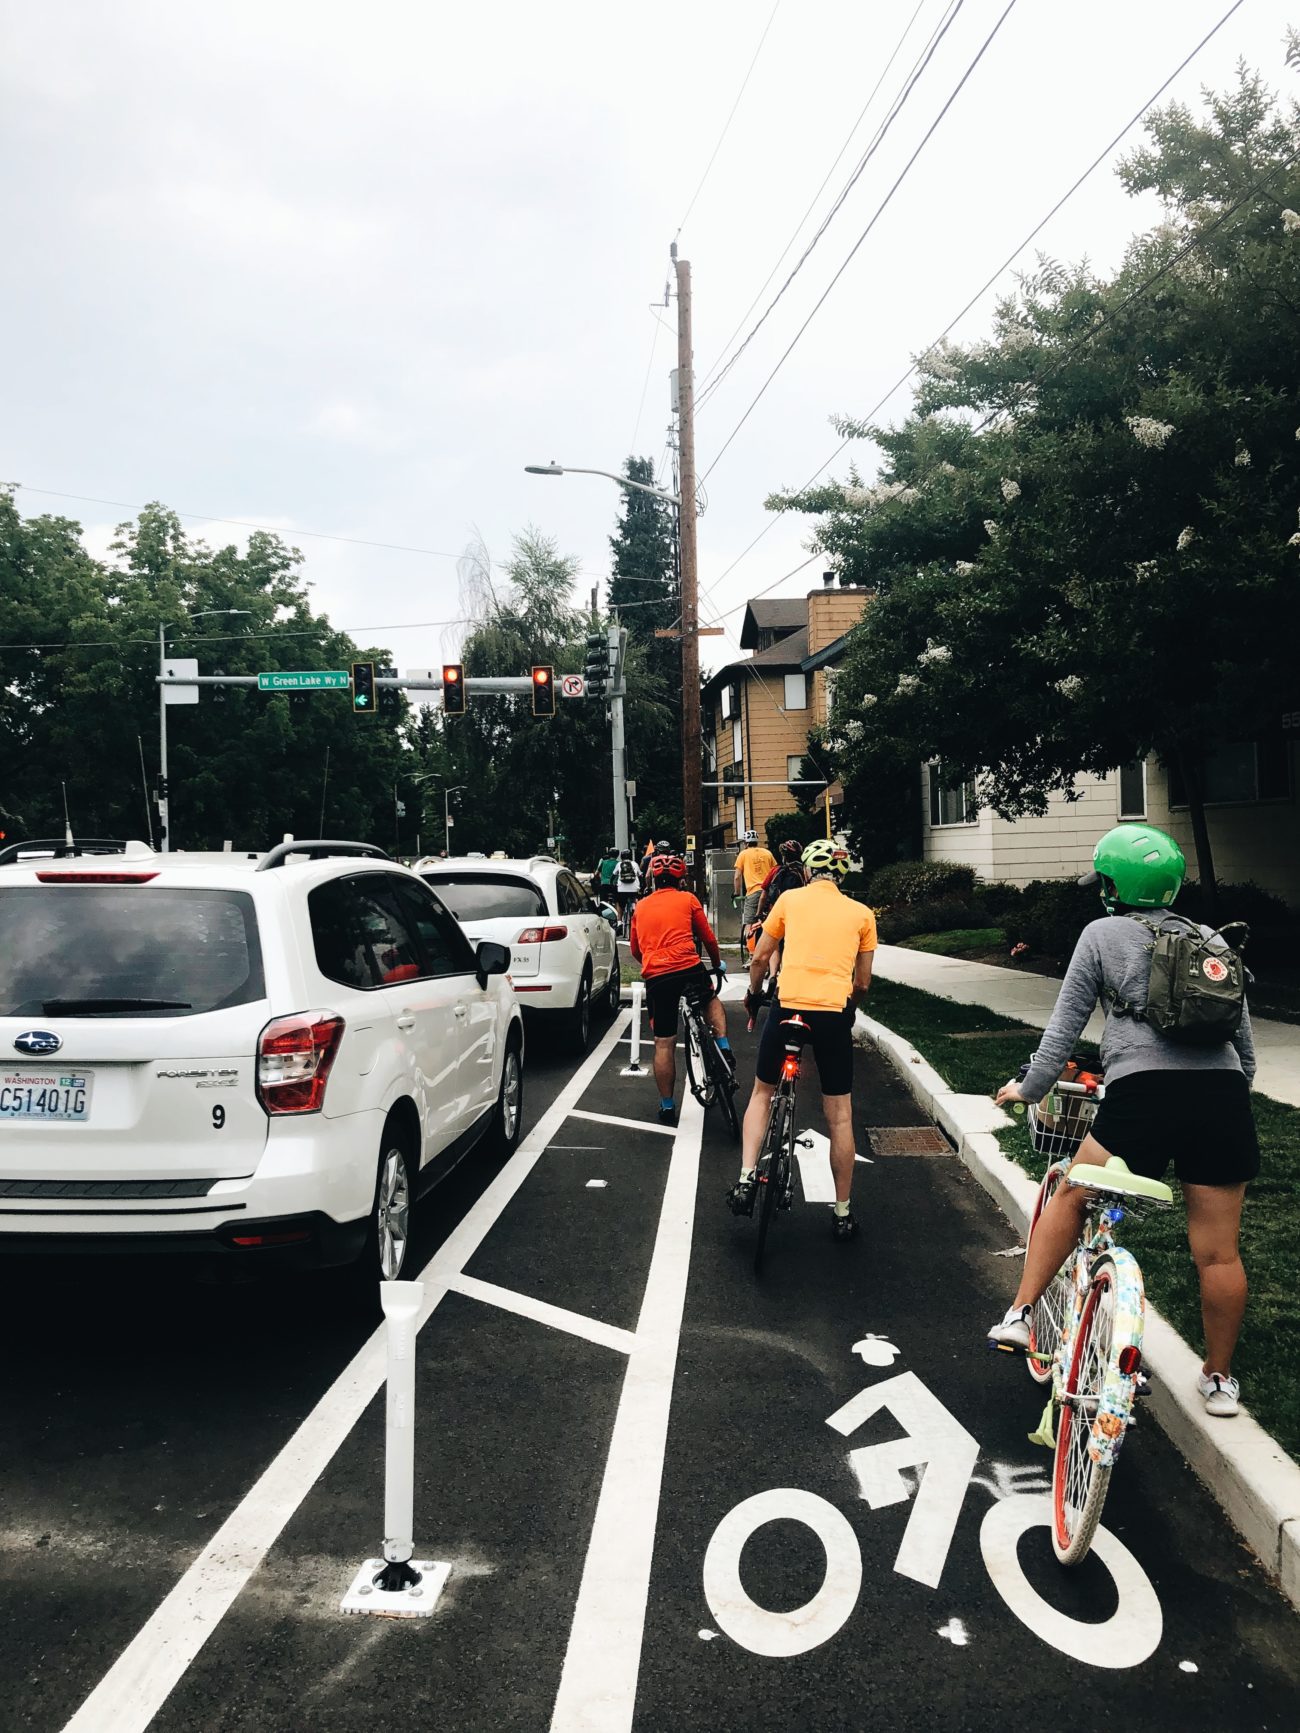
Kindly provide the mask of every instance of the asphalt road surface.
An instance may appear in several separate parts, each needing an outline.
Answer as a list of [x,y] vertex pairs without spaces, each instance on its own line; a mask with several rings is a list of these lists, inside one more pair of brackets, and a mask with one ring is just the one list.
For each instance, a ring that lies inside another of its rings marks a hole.
[[[1018,1362],[983,1350],[983,1329],[1015,1287],[1014,1235],[951,1153],[887,1131],[926,1126],[899,1082],[867,1052],[856,1063],[858,1242],[833,1244],[826,1205],[803,1201],[776,1220],[762,1280],[752,1270],[753,1223],[732,1219],[721,1201],[739,1162],[717,1115],[688,1104],[675,1135],[658,1130],[650,1079],[627,1077],[626,1011],[581,1068],[537,1040],[530,1045],[525,1143],[504,1168],[473,1162],[422,1205],[411,1271],[424,1271],[426,1316],[417,1349],[416,1555],[452,1566],[431,1618],[344,1617],[338,1601],[383,1531],[383,1355],[375,1305],[337,1274],[218,1288],[144,1269],[25,1260],[0,1271],[6,1325],[0,1381],[0,1728],[97,1733],[340,1730],[383,1724],[481,1730],[956,1729],[1074,1723],[1151,1729],[1294,1729],[1300,1700],[1300,1626],[1162,1434],[1142,1425],[1126,1446],[1107,1504],[1098,1554],[1069,1574],[1053,1562],[1044,1516],[1051,1457],[1026,1441],[1043,1403]],[[800,1125],[821,1125],[813,1066],[801,1084]],[[737,1035],[741,1080],[748,1084],[754,1041]]]

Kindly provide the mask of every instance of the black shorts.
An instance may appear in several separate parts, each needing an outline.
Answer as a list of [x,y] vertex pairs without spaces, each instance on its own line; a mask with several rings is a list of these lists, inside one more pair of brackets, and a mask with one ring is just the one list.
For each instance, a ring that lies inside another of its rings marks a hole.
[[1135,1173],[1161,1180],[1171,1163],[1181,1183],[1229,1186],[1249,1182],[1259,1173],[1260,1156],[1246,1078],[1236,1071],[1158,1071],[1130,1074],[1107,1086],[1090,1133],[1108,1153],[1122,1158]]
[[682,996],[689,996],[704,1005],[716,997],[712,976],[701,963],[693,967],[656,976],[645,981],[646,1001],[651,1029],[655,1039],[676,1038],[678,1031],[678,1006]]
[[768,1009],[757,1055],[756,1077],[765,1084],[774,1085],[780,1081],[787,1036],[781,1025],[783,1018],[798,1015],[809,1027],[811,1034],[804,1040],[804,1051],[811,1049],[815,1057],[823,1095],[842,1095],[851,1093],[853,1069],[853,1041],[854,1013],[851,1004],[841,1012],[784,1009],[775,1001]]

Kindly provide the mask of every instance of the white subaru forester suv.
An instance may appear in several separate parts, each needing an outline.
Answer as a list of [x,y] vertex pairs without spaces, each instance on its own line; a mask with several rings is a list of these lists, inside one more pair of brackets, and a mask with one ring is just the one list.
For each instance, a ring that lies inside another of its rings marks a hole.
[[343,1264],[362,1259],[377,1277],[401,1273],[413,1201],[476,1145],[508,1154],[521,1134],[524,1034],[504,946],[486,942],[473,949],[432,890],[370,845],[320,841],[282,844],[266,854],[158,854],[135,842],[115,854],[7,849],[0,856],[0,1255],[17,1251],[189,1251],[232,1266]]

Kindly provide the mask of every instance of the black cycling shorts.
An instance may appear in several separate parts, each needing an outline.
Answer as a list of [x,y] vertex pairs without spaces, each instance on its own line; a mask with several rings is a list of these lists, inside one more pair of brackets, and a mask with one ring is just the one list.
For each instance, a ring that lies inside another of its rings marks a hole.
[[645,980],[645,992],[651,1030],[656,1039],[675,1038],[678,1032],[678,1008],[680,999],[685,996],[697,999],[701,1004],[710,1002],[716,995],[712,977],[701,963],[691,968],[667,973]]
[[774,1085],[779,1082],[788,1036],[781,1028],[782,1018],[799,1015],[812,1032],[804,1041],[804,1052],[811,1050],[815,1057],[823,1095],[843,1095],[851,1093],[853,1069],[853,1042],[854,1013],[851,1004],[841,1012],[785,1009],[776,1001],[768,1009],[758,1049],[756,1075],[765,1084]]
[[1159,1181],[1172,1163],[1180,1183],[1229,1186],[1249,1182],[1259,1173],[1260,1156],[1246,1078],[1238,1071],[1158,1071],[1130,1074],[1107,1086],[1090,1133],[1109,1154],[1121,1157],[1134,1172]]

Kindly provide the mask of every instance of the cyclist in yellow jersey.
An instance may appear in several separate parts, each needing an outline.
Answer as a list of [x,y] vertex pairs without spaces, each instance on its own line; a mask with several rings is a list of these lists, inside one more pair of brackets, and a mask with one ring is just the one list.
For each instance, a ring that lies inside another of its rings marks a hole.
[[742,939],[746,929],[755,923],[764,882],[776,867],[777,863],[771,851],[759,845],[757,833],[751,829],[744,833],[742,849],[735,862],[732,893],[736,896],[744,895],[742,922]]
[[766,919],[752,959],[747,1007],[753,1012],[772,952],[785,941],[777,1001],[770,1008],[759,1046],[754,1089],[743,1122],[742,1174],[728,1196],[735,1214],[752,1214],[755,1194],[755,1172],[773,1094],[780,1078],[786,1036],[781,1027],[783,1018],[797,1012],[811,1030],[806,1042],[816,1058],[830,1140],[830,1158],[836,1193],[833,1229],[836,1240],[850,1241],[859,1230],[849,1207],[856,1147],[852,1125],[852,1033],[856,1000],[868,990],[877,941],[875,917],[870,908],[844,895],[838,885],[850,866],[847,851],[824,838],[809,845],[802,858],[810,883],[782,894]]

